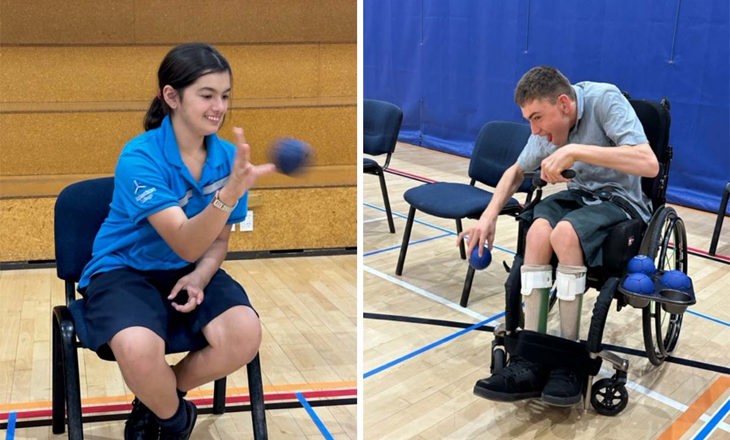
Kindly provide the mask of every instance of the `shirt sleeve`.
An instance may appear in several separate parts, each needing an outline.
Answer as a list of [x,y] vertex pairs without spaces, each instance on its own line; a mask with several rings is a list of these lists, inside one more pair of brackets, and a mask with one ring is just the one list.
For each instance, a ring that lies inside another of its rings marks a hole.
[[151,215],[170,206],[179,206],[179,202],[170,187],[168,180],[169,170],[162,170],[156,161],[142,148],[125,149],[120,156],[115,172],[115,192],[121,202],[122,206],[133,223],[137,224]]
[[648,143],[642,124],[628,100],[617,89],[608,91],[602,95],[599,101],[600,105],[596,109],[597,116],[607,137],[616,145],[636,145]]
[[517,164],[524,172],[532,172],[539,168],[543,159],[549,156],[557,148],[544,137],[535,135],[531,135],[517,160]]

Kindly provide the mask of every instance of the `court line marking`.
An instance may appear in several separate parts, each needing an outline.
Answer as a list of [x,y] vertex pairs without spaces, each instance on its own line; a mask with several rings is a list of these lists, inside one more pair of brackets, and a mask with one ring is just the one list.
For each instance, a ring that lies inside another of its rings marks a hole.
[[307,412],[325,439],[334,440],[331,434],[327,428],[306,399],[304,397],[301,392],[296,392],[295,394],[300,403],[304,408]]
[[[717,401],[730,387],[730,377],[726,376],[720,376],[691,404],[684,408],[683,412],[656,440],[673,440],[681,438],[704,414],[716,400]],[[720,427],[727,424],[718,422],[713,424]],[[714,420],[710,418],[706,426]],[[728,427],[723,429],[727,431]]]
[[[264,394],[282,392],[290,392],[303,390],[316,391],[323,391],[335,389],[341,389],[354,388],[358,385],[356,380],[350,380],[348,381],[337,381],[306,383],[290,384],[268,385],[264,386]],[[52,401],[48,400],[42,401],[23,402],[0,404],[0,412],[32,409],[47,408],[52,405]],[[110,403],[127,402],[131,402],[134,397],[131,393],[126,395],[87,397],[82,400],[82,406]],[[205,398],[213,396],[213,389],[195,389],[188,392],[188,396],[194,398]],[[226,387],[226,396],[233,395],[249,395],[248,387]],[[3,419],[2,414],[0,414],[0,419]]]
[[728,397],[720,408],[713,414],[712,418],[709,423],[705,424],[703,428],[692,439],[703,440],[710,436],[718,427],[720,422],[730,411],[730,397]]
[[[366,265],[363,265],[363,271],[379,277],[402,287],[428,299],[432,300],[473,318],[482,320],[489,319],[485,316],[450,301],[438,295],[399,279],[379,271]],[[682,412],[687,406],[657,392],[646,388],[634,382],[627,381],[627,387],[635,390],[659,402],[676,409]],[[721,426],[722,430],[730,431],[730,427],[723,423]],[[703,414],[703,419],[708,420],[709,416]]]
[[504,312],[502,312],[466,328],[451,334],[427,345],[404,355],[394,360],[373,369],[363,374],[363,379],[367,379],[367,378],[412,358],[431,349],[439,346],[488,323],[505,315]]
[[6,440],[13,440],[15,436],[15,432],[16,418],[17,416],[15,412],[13,412],[9,414],[7,427],[6,436]]

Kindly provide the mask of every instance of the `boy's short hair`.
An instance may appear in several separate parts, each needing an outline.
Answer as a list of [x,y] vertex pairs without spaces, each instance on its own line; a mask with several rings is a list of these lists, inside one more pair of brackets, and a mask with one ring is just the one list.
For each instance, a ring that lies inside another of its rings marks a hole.
[[549,66],[538,66],[532,68],[523,75],[516,86],[514,98],[518,106],[522,107],[526,104],[536,99],[548,99],[553,105],[561,94],[565,94],[575,101],[575,93],[569,81],[560,71],[553,67]]

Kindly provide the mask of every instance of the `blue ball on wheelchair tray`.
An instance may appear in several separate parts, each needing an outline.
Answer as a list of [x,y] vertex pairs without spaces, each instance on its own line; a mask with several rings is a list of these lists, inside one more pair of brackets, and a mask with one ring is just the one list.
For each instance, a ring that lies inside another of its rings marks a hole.
[[656,272],[656,268],[652,259],[647,256],[643,255],[635,255],[629,262],[627,266],[628,273],[642,273],[647,275],[651,275]]
[[483,252],[481,258],[478,254],[479,249],[477,245],[472,251],[470,256],[469,263],[474,269],[478,270],[482,270],[489,266],[491,262],[492,258],[491,253],[487,247],[483,247]]
[[627,276],[623,281],[622,286],[624,289],[634,293],[649,295],[654,292],[654,284],[650,277],[643,273],[632,273]]
[[662,285],[668,288],[676,290],[684,290],[689,289],[691,284],[690,279],[685,273],[679,270],[671,270],[665,272],[660,279]]
[[292,175],[303,169],[309,163],[310,159],[311,147],[303,141],[292,138],[281,138],[274,141],[270,147],[269,152],[270,159],[276,166],[279,171],[286,175]]

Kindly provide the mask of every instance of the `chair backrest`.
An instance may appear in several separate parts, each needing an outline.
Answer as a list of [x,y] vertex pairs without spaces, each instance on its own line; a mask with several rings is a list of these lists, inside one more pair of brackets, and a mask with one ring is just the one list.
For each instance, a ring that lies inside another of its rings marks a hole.
[[114,185],[114,177],[105,177],[76,182],[63,189],[57,198],[54,210],[54,236],[57,277],[73,284],[79,280],[84,267],[91,258],[93,243],[96,235],[101,225],[109,213]]
[[669,138],[671,119],[669,101],[665,98],[660,102],[634,99],[627,97],[642,124],[646,135],[659,163],[659,172],[655,178],[642,178],[642,190],[652,201],[652,205],[655,210],[660,206],[665,205],[670,165],[672,157],[672,148],[669,143]]
[[363,100],[363,153],[370,155],[392,154],[395,148],[403,117],[403,112],[399,107],[391,103],[383,101],[368,99]]
[[[469,177],[484,184],[492,187],[496,186],[506,169],[513,165],[516,161],[527,142],[531,133],[529,124],[506,121],[489,121],[481,128],[474,146],[469,167]],[[530,179],[526,179],[519,188],[518,192],[528,192],[531,188]]]

